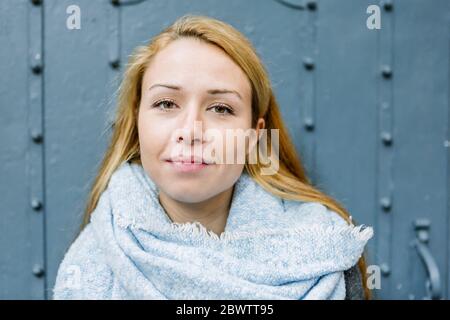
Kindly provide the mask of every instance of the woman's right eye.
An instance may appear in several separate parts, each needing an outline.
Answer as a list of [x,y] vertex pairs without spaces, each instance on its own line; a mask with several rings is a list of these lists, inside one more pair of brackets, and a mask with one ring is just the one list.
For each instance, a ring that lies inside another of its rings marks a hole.
[[156,102],[155,102],[152,107],[155,108],[157,108],[164,111],[172,109],[173,105],[174,107],[174,102],[169,100],[161,100]]

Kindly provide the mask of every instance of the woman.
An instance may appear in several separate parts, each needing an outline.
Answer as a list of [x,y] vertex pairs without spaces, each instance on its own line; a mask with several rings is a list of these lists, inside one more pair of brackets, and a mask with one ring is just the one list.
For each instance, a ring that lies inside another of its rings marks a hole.
[[[82,231],[66,254],[59,268],[54,291],[54,299],[334,299],[369,298],[363,253],[365,244],[372,235],[372,228],[355,227],[345,209],[333,199],[311,185],[292,144],[282,120],[267,73],[251,43],[230,25],[209,17],[188,15],[182,17],[158,35],[146,46],[138,47],[130,58],[120,89],[117,114],[112,138],[89,197]],[[244,147],[239,148],[230,132],[239,139],[244,137]],[[262,151],[267,143],[271,148],[270,157]]]

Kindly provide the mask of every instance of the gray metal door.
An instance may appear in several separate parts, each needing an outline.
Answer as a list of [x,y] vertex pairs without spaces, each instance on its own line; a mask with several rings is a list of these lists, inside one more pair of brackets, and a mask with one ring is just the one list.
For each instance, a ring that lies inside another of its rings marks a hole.
[[[203,14],[221,19],[235,26],[251,39],[268,69],[288,128],[315,184],[342,202],[357,222],[375,226],[375,238],[368,243],[369,264],[381,267],[381,288],[374,290],[376,298],[421,299],[425,297],[450,297],[450,244],[449,201],[450,185],[449,86],[450,2],[446,0],[323,0],[319,1],[305,0],[199,0],[191,1],[169,0],[2,0],[0,4],[0,202],[0,298],[44,299],[50,297],[59,263],[79,227],[87,193],[109,138],[110,115],[114,112],[114,95],[127,57],[135,46],[143,43],[185,13]],[[367,29],[368,5],[379,5],[381,16],[381,29]],[[67,29],[66,22],[70,5],[78,5],[81,15],[81,29]]]

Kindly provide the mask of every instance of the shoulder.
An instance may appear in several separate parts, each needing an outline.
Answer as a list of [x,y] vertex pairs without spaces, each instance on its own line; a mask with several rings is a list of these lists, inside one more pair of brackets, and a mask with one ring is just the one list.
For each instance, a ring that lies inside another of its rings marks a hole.
[[362,283],[362,279],[361,275],[360,270],[357,264],[351,268],[345,271],[344,270],[344,275],[346,291],[346,295],[345,300],[365,300],[364,293],[364,289]]
[[323,224],[336,227],[341,226],[346,226],[350,224],[347,221],[335,211],[329,208],[323,204],[318,202],[304,202],[300,201],[290,200],[283,199],[283,204],[286,214],[294,221],[299,221],[303,223]]
[[100,288],[105,288],[105,284],[108,285],[112,280],[112,275],[110,269],[101,259],[101,253],[96,244],[95,239],[92,233],[92,229],[89,223],[82,231],[77,238],[71,245],[65,255],[58,269],[55,285],[53,289],[53,299],[101,299],[107,297],[101,297],[104,290],[100,291]]
[[[285,210],[288,215],[292,215],[291,220],[296,221],[300,220],[302,223],[311,224],[317,224],[335,227],[340,227],[349,226],[349,223],[341,216],[337,212],[318,202],[302,202],[290,200],[283,200]],[[361,300],[365,299],[361,273],[357,263],[351,267],[344,271],[344,276],[346,291],[346,300]]]

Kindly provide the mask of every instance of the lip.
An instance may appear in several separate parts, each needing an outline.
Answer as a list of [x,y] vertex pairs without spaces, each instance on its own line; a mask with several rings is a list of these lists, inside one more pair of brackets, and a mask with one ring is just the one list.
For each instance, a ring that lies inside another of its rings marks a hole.
[[198,164],[202,164],[209,165],[214,164],[213,161],[211,161],[201,158],[203,157],[193,156],[189,157],[183,156],[179,156],[171,158],[170,158],[165,161],[174,162],[176,162],[189,164],[193,163]]
[[210,166],[214,164],[212,163],[208,163],[203,160],[204,159],[191,157],[191,159],[183,158],[179,158],[169,159],[165,161],[171,166],[171,167],[177,171],[182,172],[197,172],[201,171]]

